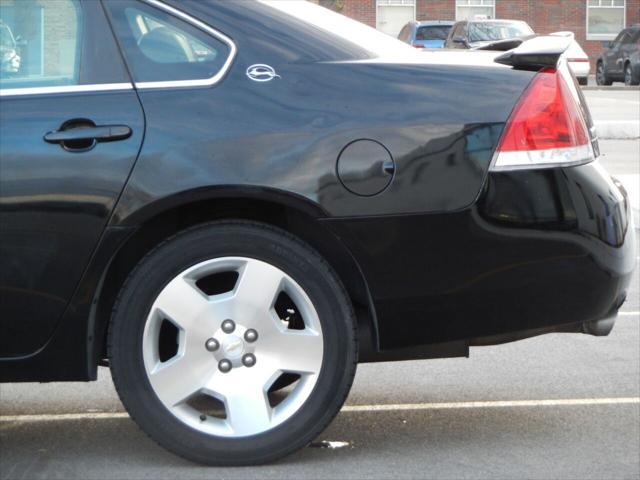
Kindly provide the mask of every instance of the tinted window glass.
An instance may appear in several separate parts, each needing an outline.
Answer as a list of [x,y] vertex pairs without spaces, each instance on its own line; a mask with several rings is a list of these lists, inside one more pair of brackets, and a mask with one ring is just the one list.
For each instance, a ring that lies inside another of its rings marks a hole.
[[403,28],[398,36],[399,39],[405,42],[409,41],[410,33],[410,27],[411,26],[407,25],[404,27]]
[[639,31],[629,30],[623,40],[623,44],[628,44],[635,43],[639,37],[638,32]]
[[72,85],[78,83],[81,27],[81,12],[78,0],[0,0],[0,87],[5,88],[15,88]]
[[427,26],[419,28],[419,29],[416,35],[416,40],[446,40],[450,30],[451,26]]
[[117,35],[121,43],[136,82],[174,81],[207,79],[216,75],[223,66],[230,52],[228,45],[196,27],[177,18],[163,11],[134,0],[111,0],[105,4],[110,12]]
[[621,42],[623,38],[626,34],[626,30],[622,30],[613,41],[613,43],[617,43]]
[[629,40],[629,36],[627,32],[625,31],[623,31],[619,37],[614,40],[614,45],[619,46],[619,45],[627,43]]

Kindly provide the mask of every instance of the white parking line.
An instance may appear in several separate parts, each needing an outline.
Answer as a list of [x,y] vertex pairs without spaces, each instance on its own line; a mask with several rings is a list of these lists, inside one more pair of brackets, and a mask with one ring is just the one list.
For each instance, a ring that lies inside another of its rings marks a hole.
[[[423,410],[469,409],[531,407],[566,406],[620,405],[625,404],[640,404],[640,397],[615,397],[611,398],[554,399],[499,401],[467,402],[434,403],[393,404],[371,405],[348,405],[343,407],[341,411],[346,413],[353,412],[375,412]],[[126,412],[100,412],[95,413],[46,414],[26,415],[10,415],[0,416],[0,423],[19,422],[27,423],[40,422],[84,420],[119,419],[130,418]]]
[[620,397],[616,398],[601,398],[567,399],[527,400],[503,401],[469,402],[437,403],[399,404],[373,405],[355,405],[343,407],[342,412],[365,412],[388,411],[425,410],[464,409],[495,408],[532,407],[559,406],[579,406],[602,405],[631,404],[640,404],[640,397]]
[[622,312],[618,312],[618,315],[621,316],[635,316],[640,315],[640,311],[624,311]]
[[39,422],[62,421],[85,420],[119,419],[130,417],[127,412],[100,412],[98,413],[81,413],[59,414],[45,414],[23,415],[14,415],[0,416],[0,423],[11,422]]

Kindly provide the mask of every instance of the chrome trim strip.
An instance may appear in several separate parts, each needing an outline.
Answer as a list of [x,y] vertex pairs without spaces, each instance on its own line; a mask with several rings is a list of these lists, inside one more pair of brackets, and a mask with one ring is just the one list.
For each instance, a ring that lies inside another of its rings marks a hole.
[[579,165],[591,162],[595,160],[593,149],[590,143],[574,147],[554,148],[543,150],[509,151],[505,152],[496,150],[494,158],[490,167],[490,171],[502,171],[549,168],[566,167]]
[[169,13],[193,25],[225,43],[229,48],[229,54],[221,69],[213,76],[205,79],[189,80],[167,81],[135,82],[136,89],[178,88],[183,87],[191,87],[212,86],[219,82],[226,74],[235,58],[238,49],[232,39],[201,21],[158,0],[142,0],[145,2]]
[[61,86],[16,88],[0,88],[0,97],[70,93],[81,93],[126,90],[132,90],[134,84],[137,89],[177,88],[188,87],[198,87],[213,86],[223,78],[229,70],[237,52],[237,48],[235,44],[230,38],[201,21],[158,0],[142,0],[147,3],[178,17],[220,40],[229,47],[229,54],[221,69],[214,76],[205,79],[170,81],[161,81],[126,83],[98,84]]
[[11,88],[0,88],[0,97],[34,95],[56,94],[63,93],[75,93],[98,92],[129,90],[133,90],[133,85],[130,83],[112,83],[110,84],[94,84],[80,85],[58,86],[41,87]]

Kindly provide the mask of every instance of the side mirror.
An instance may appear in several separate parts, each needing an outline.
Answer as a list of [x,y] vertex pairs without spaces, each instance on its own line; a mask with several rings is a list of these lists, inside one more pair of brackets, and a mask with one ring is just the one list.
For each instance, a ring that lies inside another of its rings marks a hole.
[[608,49],[612,47],[614,43],[615,42],[609,41],[603,41],[602,44],[603,48]]

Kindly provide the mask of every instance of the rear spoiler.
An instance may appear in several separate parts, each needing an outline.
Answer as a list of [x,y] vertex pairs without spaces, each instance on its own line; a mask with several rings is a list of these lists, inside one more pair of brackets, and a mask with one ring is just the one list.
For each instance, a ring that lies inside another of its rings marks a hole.
[[517,47],[523,43],[525,39],[519,38],[512,39],[507,39],[495,41],[480,47],[472,48],[472,50],[479,50],[502,51],[506,51],[511,50]]
[[536,71],[548,67],[555,67],[563,53],[568,49],[573,40],[571,37],[561,36],[538,36],[524,41],[517,47],[495,58],[495,62],[513,67],[519,70],[525,70]]

